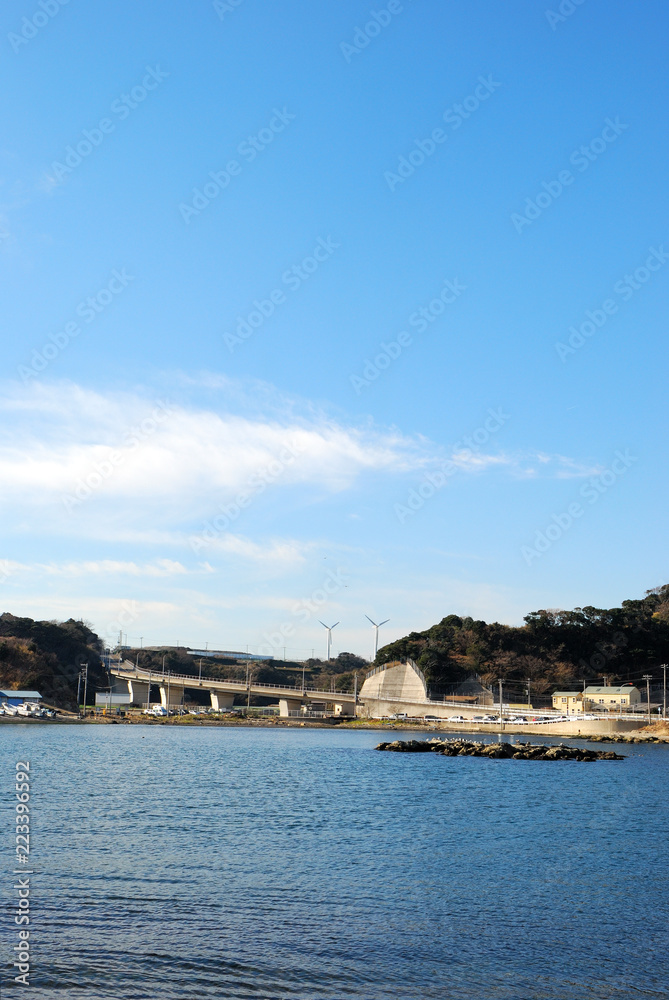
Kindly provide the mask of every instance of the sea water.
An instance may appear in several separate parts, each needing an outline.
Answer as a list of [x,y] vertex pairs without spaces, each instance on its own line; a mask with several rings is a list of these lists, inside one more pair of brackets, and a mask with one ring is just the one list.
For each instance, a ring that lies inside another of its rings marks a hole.
[[[296,1000],[637,1000],[669,996],[667,861],[669,746],[617,746],[625,761],[588,763],[499,760],[374,752],[381,735],[371,731],[147,725],[86,726],[2,724],[3,957],[1,997],[135,1000],[207,1000],[213,998]],[[17,941],[14,841],[15,763],[31,762],[30,988],[14,983],[13,949]]]

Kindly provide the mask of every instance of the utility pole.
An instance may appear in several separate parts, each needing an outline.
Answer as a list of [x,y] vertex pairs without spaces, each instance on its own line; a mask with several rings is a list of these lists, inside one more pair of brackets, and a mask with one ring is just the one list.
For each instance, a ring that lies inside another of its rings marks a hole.
[[528,710],[531,710],[531,678],[527,678],[527,690],[528,706]]
[[503,698],[502,679],[500,678],[498,682],[499,686],[499,705],[500,719],[500,723],[503,729]]
[[358,676],[357,671],[354,674],[354,703],[357,707],[358,699]]
[[666,720],[666,679],[667,663],[661,665],[662,667],[664,676],[663,681],[663,719]]
[[81,684],[82,670],[80,669],[78,676],[77,700],[79,716],[81,719],[81,703],[80,698]]
[[85,667],[85,671],[84,694],[84,719],[86,716],[86,712],[87,690],[87,682],[88,666],[88,662],[84,665]]
[[199,663],[199,682],[201,683],[202,663],[202,658],[200,658]]
[[171,670],[168,670],[168,675],[167,698],[167,709],[168,717],[169,719],[170,707],[170,688]]
[[643,679],[646,681],[647,693],[647,708],[648,724],[651,725],[650,699],[650,685],[651,675],[645,674],[647,675],[643,675]]

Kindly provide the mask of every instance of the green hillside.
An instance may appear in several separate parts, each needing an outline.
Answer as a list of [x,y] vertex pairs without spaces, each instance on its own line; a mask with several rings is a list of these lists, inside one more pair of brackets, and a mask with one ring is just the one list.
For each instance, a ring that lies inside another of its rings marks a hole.
[[657,681],[662,675],[657,666],[669,660],[669,584],[646,592],[642,599],[623,601],[621,607],[601,609],[590,606],[571,610],[540,610],[527,615],[521,628],[451,615],[423,632],[414,632],[381,648],[376,659],[377,664],[409,658],[415,660],[425,674],[433,694],[449,694],[456,685],[472,674],[478,675],[483,683],[490,684],[501,678],[510,695],[524,696],[529,678],[533,695],[545,695],[556,687],[581,689],[583,682],[640,682],[643,674],[655,672]]
[[0,616],[0,687],[39,691],[47,703],[52,703],[64,708],[76,709],[77,682],[80,670],[85,663],[89,663],[89,704],[93,701],[95,688],[107,683],[100,656],[101,646],[99,638],[85,623],[71,619],[65,622],[37,621],[5,613]]

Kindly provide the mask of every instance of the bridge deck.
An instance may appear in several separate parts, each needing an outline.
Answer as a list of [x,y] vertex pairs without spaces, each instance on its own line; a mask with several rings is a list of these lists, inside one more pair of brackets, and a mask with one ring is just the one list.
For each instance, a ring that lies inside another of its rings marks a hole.
[[169,675],[133,667],[132,668],[112,667],[111,674],[122,679],[146,682],[150,679],[153,684],[167,685],[168,681],[177,687],[203,688],[209,691],[218,691],[230,693],[238,693],[250,691],[251,694],[264,695],[280,698],[297,699],[307,698],[316,701],[356,702],[354,693],[297,686],[289,686],[266,683],[250,683],[240,680],[217,680],[195,676],[170,673]]

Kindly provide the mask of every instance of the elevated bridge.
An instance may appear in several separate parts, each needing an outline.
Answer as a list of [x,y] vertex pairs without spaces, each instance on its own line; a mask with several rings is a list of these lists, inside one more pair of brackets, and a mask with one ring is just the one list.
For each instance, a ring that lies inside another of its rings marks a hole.
[[286,716],[306,705],[327,703],[334,704],[334,715],[356,715],[357,696],[353,693],[298,686],[279,685],[252,681],[201,678],[197,676],[150,671],[126,661],[120,665],[109,668],[112,676],[126,683],[132,703],[145,704],[149,703],[149,686],[159,686],[162,707],[180,706],[187,690],[200,690],[209,692],[212,709],[223,710],[232,708],[235,696],[259,695],[279,700],[280,716]]

